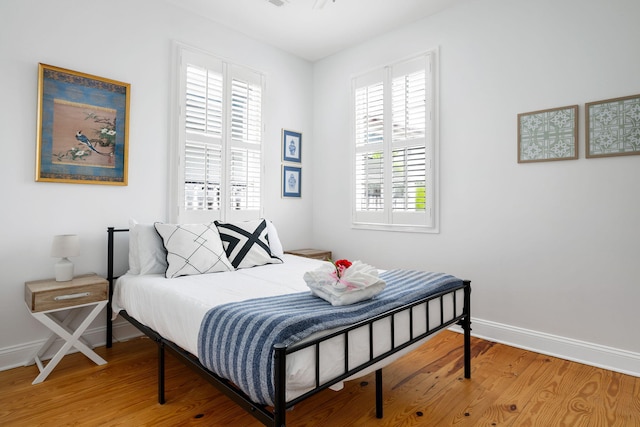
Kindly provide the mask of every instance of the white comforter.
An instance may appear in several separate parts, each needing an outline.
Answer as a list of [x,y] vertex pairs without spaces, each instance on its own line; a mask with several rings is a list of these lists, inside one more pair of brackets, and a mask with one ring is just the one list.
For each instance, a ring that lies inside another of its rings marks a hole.
[[[113,303],[114,316],[123,308],[131,316],[194,355],[198,355],[198,337],[200,326],[206,312],[216,305],[254,298],[310,291],[303,278],[304,273],[315,269],[324,262],[285,254],[283,264],[274,264],[228,272],[206,274],[167,279],[162,274],[140,275],[125,274],[117,280],[114,290]],[[315,356],[310,349],[287,358],[287,400],[291,400],[314,387],[315,369]],[[340,340],[332,340],[332,345],[322,345],[321,359],[334,362],[321,364],[321,378],[329,379],[341,374],[344,364],[344,343]],[[367,331],[349,337],[350,367],[366,361],[369,353]],[[374,353],[379,354],[390,348],[389,325],[383,325],[376,330]],[[364,375],[382,367],[421,344],[432,335],[359,373],[351,379]],[[408,318],[403,320],[401,315],[395,322],[395,344],[408,340]],[[433,300],[429,312],[430,325],[440,324],[440,304]],[[418,334],[425,322],[418,309],[414,314],[414,333]],[[445,308],[444,319],[445,323],[456,315]],[[461,291],[457,295],[459,311],[463,308]],[[340,383],[331,388],[338,389],[342,387]]]
[[223,272],[166,279],[163,274],[137,275],[126,274],[119,278],[114,289],[113,306],[114,315],[124,308],[131,316],[191,353],[197,355],[197,341],[200,325],[206,312],[213,307],[222,304],[254,298],[310,291],[303,278],[304,273],[318,267],[323,261],[316,260],[285,254],[283,264],[273,264],[228,272]]

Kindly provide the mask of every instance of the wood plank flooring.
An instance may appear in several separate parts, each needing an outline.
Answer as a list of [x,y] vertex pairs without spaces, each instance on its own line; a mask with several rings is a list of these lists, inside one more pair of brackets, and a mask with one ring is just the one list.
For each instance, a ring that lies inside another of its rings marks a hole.
[[[462,356],[462,335],[445,330],[417,350],[403,357],[383,370],[384,392],[384,419],[375,419],[374,374],[346,383],[341,392],[327,390],[301,403],[287,414],[287,425],[308,427],[361,426],[601,426],[640,427],[640,379],[478,339],[473,339],[472,379],[463,379]],[[166,405],[157,404],[156,361],[156,345],[148,339],[141,338],[95,350],[109,362],[99,367],[79,353],[66,356],[42,384],[30,385],[38,373],[35,365],[0,372],[0,426],[191,426],[261,426],[258,422],[167,352]]]

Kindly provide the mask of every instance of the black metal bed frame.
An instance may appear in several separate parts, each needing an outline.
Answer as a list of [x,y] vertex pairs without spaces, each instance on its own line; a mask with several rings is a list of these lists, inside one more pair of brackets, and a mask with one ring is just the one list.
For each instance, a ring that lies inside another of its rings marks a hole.
[[[180,360],[193,369],[242,408],[266,426],[285,427],[286,411],[301,401],[373,365],[379,361],[409,346],[422,339],[454,324],[460,325],[464,333],[464,376],[468,379],[471,375],[471,358],[470,281],[464,280],[462,285],[453,289],[435,294],[339,330],[335,332],[310,341],[288,347],[277,343],[274,347],[274,374],[275,396],[273,408],[253,402],[250,397],[233,385],[230,381],[215,374],[204,367],[195,356],[163,337],[155,331],[135,319],[123,310],[119,314],[150,338],[157,343],[158,357],[158,403],[165,404],[165,348],[173,352]],[[316,360],[315,375],[315,386],[312,390],[286,402],[286,356],[309,347],[314,347]],[[338,336],[343,336],[345,341],[345,373],[321,384],[319,368],[321,343]],[[369,329],[369,361],[352,368],[348,366],[348,348],[349,332],[365,327]],[[126,232],[130,230],[108,227],[108,254],[107,261],[109,288],[109,301],[107,307],[107,347],[112,347],[112,308],[113,286],[117,277],[114,274],[114,233]],[[377,356],[373,357],[373,325],[383,319],[390,319],[391,349]],[[394,338],[396,314],[408,312],[409,320],[409,340],[396,346]],[[413,327],[413,308],[426,304],[426,332],[414,336]],[[378,368],[375,372],[376,418],[383,418],[382,392],[382,370]],[[428,319],[429,301],[439,300],[440,308],[440,323],[434,327],[430,327]],[[453,318],[444,322],[444,295],[452,295]],[[461,315],[457,315],[456,292],[463,291],[463,307]]]

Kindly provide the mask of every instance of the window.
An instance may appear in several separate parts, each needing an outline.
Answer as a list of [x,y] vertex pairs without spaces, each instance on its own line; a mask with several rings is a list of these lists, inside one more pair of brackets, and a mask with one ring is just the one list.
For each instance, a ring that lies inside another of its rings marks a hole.
[[262,176],[262,108],[263,79],[261,74],[205,54],[178,46],[178,124],[176,128],[178,162],[175,166],[174,203],[178,222],[196,222],[216,220],[228,221],[259,218],[261,214]]
[[434,89],[435,51],[370,72],[353,79],[354,125],[354,171],[353,222],[356,227],[414,231],[438,231],[436,213],[436,140],[435,136],[436,108]]

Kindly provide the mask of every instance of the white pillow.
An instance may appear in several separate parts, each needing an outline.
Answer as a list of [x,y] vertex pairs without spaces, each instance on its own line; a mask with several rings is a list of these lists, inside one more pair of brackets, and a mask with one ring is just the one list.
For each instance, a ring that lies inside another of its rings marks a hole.
[[129,273],[142,275],[149,274],[164,274],[167,268],[166,253],[162,241],[153,224],[140,224],[134,219],[129,219],[129,226],[130,233],[129,240]]
[[137,275],[140,274],[140,270],[138,250],[137,236],[137,232],[136,227],[138,223],[133,219],[129,219],[129,249],[128,258],[129,268],[128,273]]
[[225,249],[228,258],[235,269],[248,268],[273,263],[282,263],[282,260],[272,254],[267,236],[267,220],[254,220],[252,221],[243,221],[232,223],[225,223],[215,222]]
[[272,255],[278,257],[282,257],[284,253],[283,247],[278,235],[275,225],[270,220],[266,220],[268,237],[267,235],[270,248]]
[[193,275],[224,271],[230,271],[234,269],[227,258],[216,225],[212,222],[203,224],[171,224],[155,223],[155,228],[162,238],[167,254],[167,267],[164,277],[171,278],[187,275]]

